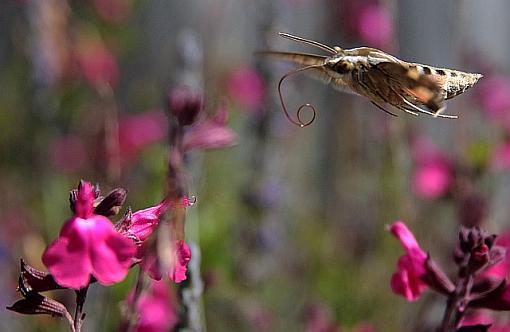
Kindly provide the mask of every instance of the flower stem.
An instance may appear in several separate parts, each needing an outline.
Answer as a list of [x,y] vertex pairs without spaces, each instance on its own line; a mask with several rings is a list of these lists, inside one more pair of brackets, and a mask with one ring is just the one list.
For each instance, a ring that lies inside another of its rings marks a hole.
[[469,302],[469,298],[474,279],[472,274],[468,274],[465,276],[460,278],[457,284],[455,291],[448,300],[445,312],[443,318],[441,326],[437,332],[455,332],[463,317],[466,309]]
[[136,312],[136,307],[144,286],[144,274],[141,268],[139,267],[136,283],[133,295],[132,300],[129,305],[128,310],[127,316],[128,320],[128,326],[126,329],[127,332],[131,332],[135,329],[138,318]]
[[87,286],[81,289],[76,291],[76,306],[74,318],[74,322],[73,326],[74,328],[73,332],[81,332],[81,328],[83,324],[83,322],[85,318],[85,313],[83,313],[83,307],[85,302],[88,289],[88,284]]

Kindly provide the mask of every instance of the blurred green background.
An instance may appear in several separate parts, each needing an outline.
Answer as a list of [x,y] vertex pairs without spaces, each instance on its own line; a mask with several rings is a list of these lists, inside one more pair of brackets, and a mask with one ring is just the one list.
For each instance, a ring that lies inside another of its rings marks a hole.
[[[5,0],[0,3],[0,215],[1,303],[5,308],[19,298],[16,290],[20,256],[43,270],[40,259],[45,246],[56,237],[63,222],[70,217],[67,194],[82,178],[101,185],[104,192],[119,186],[129,189],[126,204],[135,210],[154,205],[163,197],[166,155],[164,113],[167,93],[176,86],[186,85],[203,92],[209,113],[223,105],[229,110],[231,127],[239,134],[236,146],[223,150],[192,153],[189,157],[191,192],[199,201],[188,212],[186,240],[197,243],[201,251],[201,271],[205,286],[202,309],[204,328],[210,331],[425,331],[440,320],[445,301],[430,293],[412,305],[392,293],[388,283],[402,249],[384,227],[399,218],[409,224],[423,247],[448,269],[458,226],[459,201],[448,193],[424,200],[413,189],[413,175],[417,167],[411,149],[415,137],[427,137],[457,169],[469,169],[467,178],[486,201],[488,213],[484,226],[493,231],[503,231],[509,216],[508,198],[510,179],[502,150],[508,135],[510,85],[507,80],[510,49],[510,3],[503,0],[476,1],[314,0],[243,0],[187,1],[99,0],[77,1],[55,0]],[[380,112],[364,98],[340,93],[304,76],[292,78],[283,87],[290,110],[308,101],[318,107],[318,117],[312,125],[300,130],[283,117],[276,96],[278,79],[292,67],[252,56],[259,49],[317,51],[278,37],[281,30],[346,48],[366,45],[378,47],[405,60],[483,74],[494,85],[478,86],[448,103],[448,113],[459,115],[458,121],[403,114],[395,118]],[[120,303],[134,283],[132,274],[126,281],[108,289],[94,284],[86,305],[85,331],[117,330]],[[0,314],[1,331],[67,331],[64,323],[48,317],[25,316],[2,310]]]

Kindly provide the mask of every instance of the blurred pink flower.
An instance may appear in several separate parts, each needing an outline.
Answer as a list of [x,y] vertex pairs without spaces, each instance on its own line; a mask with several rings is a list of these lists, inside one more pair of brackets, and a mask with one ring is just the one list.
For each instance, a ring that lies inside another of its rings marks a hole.
[[358,24],[358,32],[360,36],[365,42],[374,47],[383,48],[389,45],[393,37],[393,22],[389,11],[383,6],[376,4],[372,4],[361,7],[359,11]]
[[[173,252],[173,266],[168,273],[168,277],[175,282],[179,283],[187,279],[186,273],[188,264],[191,259],[191,252],[187,244],[182,240],[177,240],[174,248],[170,248]],[[146,247],[142,246],[139,251],[138,255],[142,260],[140,264],[141,268],[152,278],[159,281],[162,277],[162,274],[158,260],[157,252],[148,251]]]
[[104,21],[111,23],[121,23],[125,21],[130,15],[132,10],[132,0],[94,0],[94,6],[97,13]]
[[119,120],[119,147],[121,156],[124,161],[128,161],[136,158],[143,149],[151,145],[162,141],[166,136],[168,125],[165,115],[162,110],[154,110],[134,115],[125,116]]
[[113,86],[117,85],[119,78],[119,70],[116,56],[111,51],[107,49],[103,42],[97,37],[89,36],[82,36],[79,40],[75,50],[75,54],[79,67],[80,71],[89,84],[94,88],[106,84]]
[[443,160],[437,159],[418,165],[413,175],[412,182],[413,190],[418,197],[426,199],[434,199],[442,196],[447,193],[453,181],[452,173],[448,164]]
[[[175,306],[175,299],[168,286],[164,281],[151,280],[150,284],[145,293],[141,295],[136,304],[137,315],[139,318],[136,324],[134,331],[139,332],[165,332],[173,330],[178,322],[178,317]],[[128,303],[132,302],[133,295],[131,294],[128,299]]]
[[431,140],[424,136],[419,136],[412,139],[411,144],[411,154],[416,165],[412,179],[412,188],[414,192],[418,197],[426,199],[433,199],[441,197],[448,192],[453,182],[453,170],[445,155],[439,149]]
[[265,92],[264,80],[258,71],[251,66],[245,65],[235,69],[228,74],[227,81],[227,91],[230,97],[243,106],[248,108],[249,111],[260,107],[264,100]]
[[400,242],[406,253],[406,255],[400,257],[397,266],[397,272],[394,273],[391,280],[391,286],[394,293],[401,295],[409,301],[413,301],[418,299],[427,286],[421,279],[425,274],[425,264],[427,257],[427,255],[420,247],[412,233],[403,222],[397,221],[390,226],[389,230]]
[[193,150],[218,149],[233,145],[237,139],[235,132],[226,125],[228,116],[227,110],[225,108],[221,107],[213,118],[204,119],[192,126],[184,133],[183,146],[186,151]]
[[493,120],[505,120],[507,123],[510,119],[510,79],[506,77],[495,75],[497,76],[486,77],[480,84],[477,90],[478,92],[478,98],[481,105],[489,118]]
[[87,154],[85,146],[80,138],[74,135],[68,135],[56,138],[50,143],[51,149],[50,153],[52,162],[57,169],[64,172],[75,172],[86,167],[87,157],[86,159]]
[[501,145],[497,146],[493,152],[491,163],[494,168],[498,170],[509,170],[510,168],[510,142],[506,142]]
[[134,243],[116,231],[108,218],[93,213],[94,190],[90,183],[82,182],[78,189],[76,201],[74,205],[75,215],[64,224],[59,236],[46,250],[43,255],[42,260],[58,283],[62,286],[77,289],[83,288],[89,284],[91,275],[95,277],[100,284],[108,285],[124,280],[136,251]]

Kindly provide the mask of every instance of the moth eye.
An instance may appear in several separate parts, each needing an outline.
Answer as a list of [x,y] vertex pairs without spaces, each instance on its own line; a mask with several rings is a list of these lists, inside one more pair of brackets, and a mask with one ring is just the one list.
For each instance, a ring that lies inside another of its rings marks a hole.
[[337,72],[342,74],[351,71],[353,68],[353,66],[351,62],[345,61],[341,60],[343,61],[339,61],[334,65],[333,69]]

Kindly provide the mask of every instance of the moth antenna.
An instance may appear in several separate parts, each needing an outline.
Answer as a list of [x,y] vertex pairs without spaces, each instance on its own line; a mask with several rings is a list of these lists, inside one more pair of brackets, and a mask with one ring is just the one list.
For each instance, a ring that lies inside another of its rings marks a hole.
[[332,54],[337,54],[338,52],[336,49],[321,43],[313,40],[307,39],[290,34],[289,33],[279,32],[278,34],[283,37],[290,40],[303,43],[320,48],[321,49]]
[[[285,105],[284,99],[282,93],[281,87],[284,80],[290,76],[309,69],[322,67],[322,65],[311,65],[309,66],[303,67],[292,71],[282,76],[278,84],[278,88],[279,98],[281,103],[282,109],[285,115],[290,122],[302,128],[307,126],[314,122],[317,113],[315,108],[312,104],[308,103],[302,104],[298,109],[296,113],[297,121],[292,118],[289,113]],[[312,117],[309,121],[305,122],[301,119],[301,113],[305,108],[309,108],[313,113]]]

